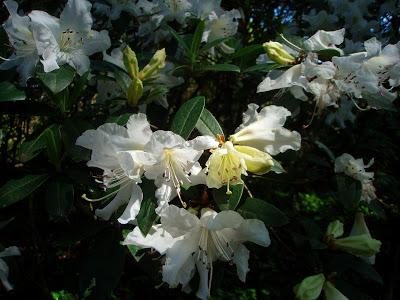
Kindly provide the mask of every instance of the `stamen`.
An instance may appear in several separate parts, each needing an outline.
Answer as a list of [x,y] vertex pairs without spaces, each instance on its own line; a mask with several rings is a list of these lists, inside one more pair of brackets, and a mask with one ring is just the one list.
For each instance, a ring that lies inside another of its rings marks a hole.
[[126,184],[122,186],[118,189],[102,197],[98,198],[89,198],[85,195],[87,194],[82,194],[81,198],[87,201],[92,202],[98,202],[111,197],[112,196],[116,194],[122,189],[129,185],[129,183]]

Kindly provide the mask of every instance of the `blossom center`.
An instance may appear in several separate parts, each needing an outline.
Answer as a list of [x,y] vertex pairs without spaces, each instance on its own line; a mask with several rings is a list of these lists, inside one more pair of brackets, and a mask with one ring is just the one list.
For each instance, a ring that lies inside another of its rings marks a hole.
[[81,49],[83,45],[83,38],[81,33],[77,31],[74,31],[70,29],[67,29],[61,33],[60,41],[59,46],[60,44],[60,50],[63,52],[72,52],[76,50]]

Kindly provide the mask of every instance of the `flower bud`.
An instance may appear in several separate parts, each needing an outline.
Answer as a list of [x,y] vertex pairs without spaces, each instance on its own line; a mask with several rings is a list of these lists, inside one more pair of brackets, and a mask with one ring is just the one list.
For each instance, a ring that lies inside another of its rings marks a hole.
[[139,75],[141,80],[144,80],[149,78],[159,72],[159,70],[165,67],[165,63],[166,57],[165,49],[163,47],[163,49],[156,51],[156,52],[150,61],[143,69],[140,73]]
[[286,65],[293,64],[296,60],[295,58],[284,49],[283,45],[277,42],[270,42],[263,43],[263,47],[269,58],[275,62],[282,65]]
[[332,221],[334,222],[329,223],[326,233],[327,236],[332,236],[333,238],[337,238],[343,235],[344,231],[343,227],[343,223],[338,220]]
[[141,80],[139,78],[135,77],[136,78],[133,78],[131,83],[128,88],[127,92],[128,104],[133,107],[137,106],[139,99],[142,97],[143,93],[143,84]]
[[139,68],[137,58],[135,52],[128,46],[124,48],[123,55],[123,60],[125,68],[127,69],[129,74],[131,77],[132,78],[137,78],[139,74]]
[[260,175],[264,174],[270,171],[274,164],[271,156],[265,152],[259,150],[255,148],[247,146],[240,146],[238,145],[233,148],[238,151],[241,155],[245,162],[248,171],[255,174]]
[[321,293],[323,287],[326,280],[325,275],[321,273],[319,274],[307,277],[299,284],[296,285],[293,289],[294,292],[296,296],[296,299],[303,300],[314,300],[318,298]]
[[351,236],[344,238],[334,239],[332,244],[334,249],[342,250],[357,256],[364,256],[368,257],[374,255],[380,251],[381,241],[372,238],[366,234],[360,234],[362,235]]
[[324,285],[323,289],[325,296],[326,300],[347,300],[349,299],[345,296],[337,289],[335,287],[331,282],[327,281],[326,281]]

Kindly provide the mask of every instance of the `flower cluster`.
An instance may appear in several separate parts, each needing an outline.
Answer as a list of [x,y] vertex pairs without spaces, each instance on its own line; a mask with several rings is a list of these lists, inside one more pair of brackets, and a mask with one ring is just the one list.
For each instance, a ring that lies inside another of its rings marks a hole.
[[[127,205],[118,220],[121,224],[134,223],[140,210],[143,194],[140,185],[143,176],[148,180],[153,180],[156,187],[155,196],[158,201],[157,213],[161,218],[161,224],[153,226],[152,232],[144,237],[138,227],[126,238],[125,243],[154,248],[167,257],[164,267],[164,281],[173,286],[180,283],[185,287],[193,275],[195,264],[202,278],[198,294],[199,298],[205,298],[209,292],[207,274],[212,278],[212,262],[216,260],[232,261],[237,265],[239,278],[243,281],[248,270],[247,262],[249,254],[241,242],[249,240],[267,247],[270,243],[267,230],[262,222],[257,220],[244,220],[237,212],[231,211],[216,212],[209,208],[202,209],[200,219],[186,210],[187,206],[181,196],[181,187],[202,184],[214,189],[227,185],[227,195],[231,194],[230,185],[243,183],[242,176],[249,172],[260,175],[269,172],[275,163],[272,156],[290,149],[296,150],[300,148],[301,137],[299,133],[290,131],[283,126],[290,113],[286,108],[270,105],[257,112],[258,106],[250,103],[248,110],[243,116],[243,122],[227,142],[223,137],[200,136],[188,141],[173,132],[160,130],[152,131],[145,114],[135,114],[130,117],[125,127],[110,122],[95,129],[84,132],[76,141],[77,145],[93,150],[88,166],[103,169],[103,175],[99,181],[105,189],[115,189],[104,197],[97,199],[89,199],[85,194],[83,198],[90,201],[98,201],[115,196],[107,206],[96,210],[96,215],[107,221],[120,206]],[[205,167],[201,167],[199,160],[206,149],[211,152]],[[182,209],[168,203],[176,197],[180,198]]]

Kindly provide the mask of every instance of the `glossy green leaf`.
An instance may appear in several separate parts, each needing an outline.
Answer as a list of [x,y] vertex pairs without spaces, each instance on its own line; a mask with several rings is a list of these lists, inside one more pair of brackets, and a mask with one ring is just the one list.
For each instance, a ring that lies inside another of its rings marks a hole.
[[205,104],[205,99],[203,96],[199,96],[189,100],[180,107],[173,120],[171,126],[171,131],[182,136],[186,140],[188,138],[195,127],[203,111]]
[[50,162],[51,163],[58,168],[60,167],[61,161],[62,141],[61,130],[61,126],[57,124],[54,124],[44,130],[44,138],[46,143],[46,147],[48,158]]
[[204,108],[198,121],[197,122],[196,127],[199,132],[203,135],[216,136],[221,135],[219,136],[224,136],[223,130],[218,122],[211,112],[205,108]]
[[12,84],[8,82],[0,82],[0,102],[12,101],[16,101],[25,100],[26,96],[24,92],[20,90],[19,90]]
[[44,136],[44,132],[43,130],[37,137],[32,140],[28,141],[24,141],[20,146],[18,150],[18,157],[20,161],[24,163],[32,159],[41,153],[41,151],[45,149],[46,147],[46,141]]
[[252,72],[268,72],[275,69],[282,67],[281,65],[274,63],[267,63],[263,64],[258,64],[250,67],[244,70],[243,72],[247,73]]
[[255,198],[247,198],[243,205],[239,207],[238,211],[243,217],[248,219],[253,218],[258,219],[264,222],[266,226],[276,227],[278,226],[282,226],[288,223],[289,221],[287,217],[283,212],[273,205],[265,201]]
[[127,113],[117,116],[111,116],[107,118],[106,123],[115,123],[122,126],[126,125],[127,121],[128,123],[129,117],[133,114],[129,113]]
[[191,51],[188,45],[185,41],[174,29],[167,25],[166,24],[166,29],[170,32],[177,41],[179,45],[183,48],[188,55],[192,54],[191,53]]
[[69,111],[71,107],[72,104],[69,91],[68,89],[64,89],[64,90],[54,96],[54,100],[58,109],[63,113],[65,113]]
[[235,210],[239,204],[242,196],[244,187],[243,184],[236,184],[236,185],[229,186],[232,193],[233,194],[227,195],[226,192],[226,187],[223,187],[219,189],[213,189],[212,193],[213,195],[214,200],[218,206],[220,210]]
[[196,28],[192,41],[190,50],[191,54],[191,61],[193,64],[196,60],[198,55],[201,42],[203,34],[205,27],[205,22],[202,20],[200,20]]
[[231,39],[233,38],[231,37],[224,37],[226,38],[222,38],[214,40],[205,44],[200,50],[200,52],[205,52],[209,50],[214,47],[218,46],[218,45]]
[[251,45],[240,49],[231,55],[231,58],[237,58],[254,54],[259,54],[264,53],[264,50],[262,45],[258,44],[254,45]]
[[137,216],[137,222],[140,230],[144,236],[146,236],[150,230],[157,216],[156,212],[155,211],[156,206],[155,201],[152,197],[144,197],[144,198],[141,204],[140,210]]
[[354,179],[348,176],[344,175],[337,175],[336,180],[338,191],[336,196],[337,200],[341,203],[346,210],[352,212],[357,210],[359,201],[360,201],[362,188],[360,181]]
[[37,189],[44,183],[45,183],[49,176],[46,174],[41,174],[39,175],[27,175],[22,178],[18,179],[14,179],[9,181],[0,188],[0,208],[3,208],[15,203],[23,199],[32,193]]
[[38,76],[44,84],[52,93],[56,94],[62,91],[69,86],[72,82],[74,78],[75,72],[71,67],[67,66],[61,66],[60,68],[51,72],[47,73],[39,73]]
[[62,217],[66,216],[72,207],[74,198],[74,189],[73,185],[62,181],[63,180],[52,180],[47,187],[46,194],[46,205],[47,211],[51,216],[58,217]]
[[201,65],[201,64],[195,66],[197,71],[206,71],[225,72],[240,72],[240,68],[238,66],[231,64],[223,64],[205,65]]

